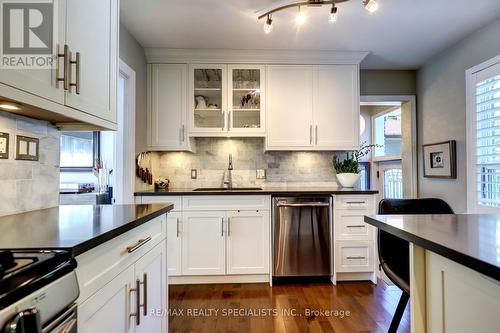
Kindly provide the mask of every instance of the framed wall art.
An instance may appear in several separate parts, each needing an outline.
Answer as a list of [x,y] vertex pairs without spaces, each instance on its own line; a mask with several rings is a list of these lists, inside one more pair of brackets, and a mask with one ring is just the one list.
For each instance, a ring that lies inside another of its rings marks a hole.
[[442,178],[455,179],[457,178],[456,169],[456,140],[453,140],[448,141],[423,145],[424,177],[431,178]]

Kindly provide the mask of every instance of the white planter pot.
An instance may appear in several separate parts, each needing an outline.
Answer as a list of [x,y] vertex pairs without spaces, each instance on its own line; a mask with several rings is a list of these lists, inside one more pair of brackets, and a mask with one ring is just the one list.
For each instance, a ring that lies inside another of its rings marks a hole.
[[336,175],[338,180],[342,187],[349,188],[350,188],[354,187],[359,180],[361,176],[361,174],[351,173],[340,173]]

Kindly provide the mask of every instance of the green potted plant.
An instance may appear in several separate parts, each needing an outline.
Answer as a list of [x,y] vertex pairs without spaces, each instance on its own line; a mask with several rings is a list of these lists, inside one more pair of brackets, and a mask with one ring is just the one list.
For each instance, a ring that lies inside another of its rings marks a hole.
[[367,144],[367,142],[362,142],[359,149],[354,151],[350,151],[346,152],[346,159],[340,159],[336,154],[333,158],[333,165],[335,169],[337,178],[339,182],[342,187],[350,188],[354,187],[359,180],[361,176],[361,170],[359,166],[359,160],[370,152],[372,148],[376,147],[380,147],[380,145],[372,144]]

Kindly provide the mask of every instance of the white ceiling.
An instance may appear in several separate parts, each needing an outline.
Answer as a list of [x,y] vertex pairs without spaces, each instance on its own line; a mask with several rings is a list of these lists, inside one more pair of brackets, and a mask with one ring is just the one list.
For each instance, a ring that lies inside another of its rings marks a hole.
[[121,0],[121,19],[126,28],[132,33],[143,47],[255,49],[333,50],[340,51],[371,51],[370,55],[362,63],[362,68],[383,69],[414,69],[420,67],[429,58],[500,15],[500,0],[379,0],[379,10],[372,15],[361,6],[361,0],[352,0],[338,5],[339,11],[338,21],[333,24],[328,21],[329,7],[307,9],[308,21],[304,26],[297,28],[293,20],[296,12],[292,9],[273,15],[274,30],[268,35],[263,32],[263,21],[257,21],[257,12],[271,8],[284,1],[266,0]]

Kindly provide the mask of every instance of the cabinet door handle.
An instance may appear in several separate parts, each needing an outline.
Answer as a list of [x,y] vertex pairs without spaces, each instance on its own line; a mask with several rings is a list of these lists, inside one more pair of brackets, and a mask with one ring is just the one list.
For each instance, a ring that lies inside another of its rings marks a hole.
[[131,253],[135,251],[151,240],[151,236],[147,237],[148,238],[138,240],[138,242],[134,245],[127,247],[126,249],[128,253]]
[[363,225],[349,225],[345,227],[349,228],[364,228],[367,226]]
[[312,135],[313,130],[313,126],[311,124],[310,126],[310,144],[312,144],[313,140],[312,142],[313,138],[312,140],[313,133]]
[[[57,51],[56,49],[57,54],[56,73],[56,88],[59,88],[59,82],[62,81],[63,83],[63,89],[68,91],[69,87],[68,75],[69,63],[69,48],[67,44],[65,44],[63,49],[63,53],[59,53],[59,45],[57,45]],[[60,71],[59,60],[62,56],[63,60],[63,77],[59,76]]]
[[225,112],[223,111],[221,111],[221,130],[224,131],[225,127]]
[[221,237],[225,236],[224,235],[224,218],[221,218]]
[[316,125],[315,128],[315,143],[317,146],[318,142],[318,125]]
[[231,219],[229,216],[227,220],[228,221],[228,225],[227,234],[229,238],[231,234]]
[[227,122],[227,131],[229,131],[231,127],[231,111],[228,111]]
[[186,140],[186,136],[185,125],[182,125],[181,129],[182,133],[182,142],[185,142]]
[[179,223],[180,225],[180,220],[181,219],[177,218],[177,224],[176,222],[177,228],[176,233],[176,237],[179,238],[180,234],[180,230]]
[[[69,82],[70,89],[73,85],[76,89],[75,90],[76,94],[80,94],[80,52],[76,52],[75,60],[70,60],[70,64],[75,64],[76,68],[76,78],[75,83],[71,83],[71,67],[68,71],[70,84]],[[71,58],[71,52],[68,57]]]
[[147,291],[147,273],[144,273],[143,276],[143,283],[142,281],[143,287],[143,306],[142,304],[143,310],[143,315],[146,316],[147,316],[147,298],[148,300]]
[[137,327],[138,326],[140,325],[140,306],[141,308],[140,301],[140,284],[141,284],[139,279],[137,279],[135,284],[135,288],[131,288],[130,290],[130,294],[133,292],[137,293],[136,294],[136,298],[135,307],[136,312],[130,314],[129,316],[131,317],[135,317],[135,322]]

